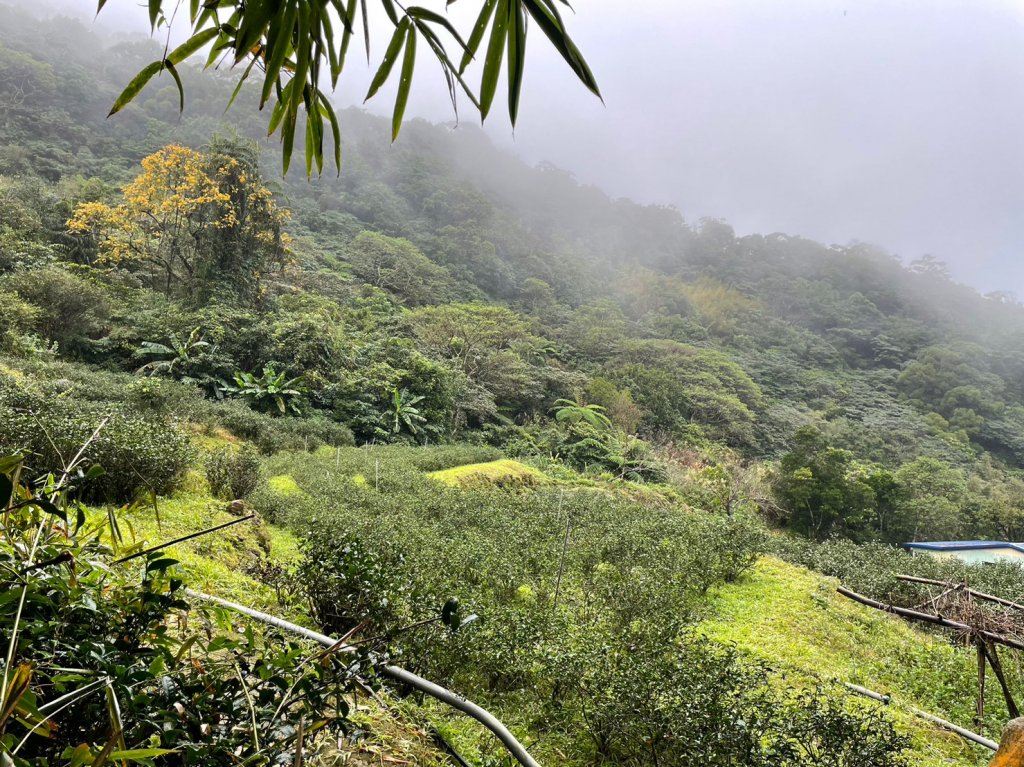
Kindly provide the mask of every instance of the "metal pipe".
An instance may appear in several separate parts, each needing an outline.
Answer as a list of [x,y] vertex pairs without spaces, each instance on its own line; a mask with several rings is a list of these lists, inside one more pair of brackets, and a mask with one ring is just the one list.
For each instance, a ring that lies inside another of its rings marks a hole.
[[[904,707],[915,715],[957,734],[970,741],[994,751],[998,750],[998,744],[993,741],[919,709],[909,705]],[[887,705],[892,701],[891,696],[881,694],[855,684],[843,682],[844,687],[856,693]]]
[[[523,767],[541,767],[505,725],[483,708],[451,691],[397,666],[387,665],[380,669],[383,675],[416,689],[440,701],[473,718],[493,733]],[[280,618],[227,600],[190,589],[184,589],[189,596],[228,608],[266,624],[303,637],[340,652],[353,653],[356,649],[350,645],[339,645],[337,640]]]

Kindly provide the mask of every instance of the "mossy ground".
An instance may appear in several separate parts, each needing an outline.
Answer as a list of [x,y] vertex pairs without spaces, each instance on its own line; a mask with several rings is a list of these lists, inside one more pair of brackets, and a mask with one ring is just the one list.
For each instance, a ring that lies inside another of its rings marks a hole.
[[[895,702],[913,705],[971,729],[973,698],[968,694],[973,684],[973,656],[938,635],[919,631],[902,620],[859,605],[836,593],[837,581],[771,557],[765,557],[737,583],[720,587],[712,597],[712,616],[701,624],[701,631],[715,639],[734,643],[744,652],[768,663],[792,682],[811,685],[819,681],[851,682],[894,697]],[[892,711],[915,742],[911,763],[919,767],[959,764],[984,764],[992,754],[893,706]],[[987,734],[998,739],[998,732]]]
[[548,477],[537,469],[514,460],[503,459],[489,462],[469,464],[434,472],[427,474],[432,478],[447,485],[466,489],[475,487],[528,488],[550,483]]

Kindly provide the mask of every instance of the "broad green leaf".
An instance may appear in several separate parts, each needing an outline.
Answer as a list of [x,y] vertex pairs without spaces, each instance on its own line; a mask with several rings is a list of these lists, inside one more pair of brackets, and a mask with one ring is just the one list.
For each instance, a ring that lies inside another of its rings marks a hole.
[[164,61],[156,61],[143,68],[129,83],[115,101],[113,106],[108,114],[108,118],[120,111],[137,96],[142,89],[149,81],[154,76],[164,68]]
[[392,141],[396,140],[399,134],[410,91],[414,71],[417,33],[415,27],[409,26],[402,69],[392,120]]

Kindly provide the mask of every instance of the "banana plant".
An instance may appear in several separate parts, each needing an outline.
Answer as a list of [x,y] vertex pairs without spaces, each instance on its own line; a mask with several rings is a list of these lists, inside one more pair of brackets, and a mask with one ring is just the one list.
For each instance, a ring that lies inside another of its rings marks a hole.
[[196,326],[185,339],[172,332],[170,336],[169,344],[149,341],[143,342],[136,352],[137,357],[155,357],[135,371],[137,375],[166,375],[180,380],[186,378],[186,368],[202,350],[211,348],[211,344],[203,339],[201,328]]
[[397,387],[393,389],[392,411],[393,421],[392,433],[397,434],[405,427],[413,436],[419,433],[419,424],[424,424],[427,420],[414,405],[425,399],[423,395],[409,396],[409,392],[404,388],[400,391]]
[[260,377],[246,371],[237,371],[234,375],[234,385],[226,384],[220,388],[224,394],[239,396],[247,400],[255,410],[275,410],[282,415],[290,411],[297,415],[302,413],[295,401],[305,392],[301,385],[302,375],[288,379],[285,371],[279,373],[270,365],[266,365]]

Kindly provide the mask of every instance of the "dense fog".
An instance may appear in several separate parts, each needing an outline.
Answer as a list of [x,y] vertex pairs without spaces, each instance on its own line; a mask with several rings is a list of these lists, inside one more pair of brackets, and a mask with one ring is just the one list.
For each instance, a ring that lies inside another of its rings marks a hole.
[[[892,0],[797,0],[785,3],[651,0],[628,7],[606,0],[580,3],[570,27],[597,75],[605,97],[604,106],[580,87],[539,33],[532,38],[521,119],[515,133],[497,109],[486,127],[493,138],[531,161],[549,161],[610,192],[640,201],[676,205],[690,222],[706,216],[726,219],[741,233],[778,231],[843,244],[856,240],[875,243],[908,261],[928,253],[949,263],[954,277],[982,289],[1024,292],[1024,267],[1018,257],[1024,240],[1024,223],[1017,214],[1024,204],[1024,10],[1008,1],[909,3]],[[440,74],[423,54],[408,113],[438,121],[452,118]],[[127,0],[110,0],[96,23],[122,31],[148,32],[144,9]],[[346,105],[360,103],[370,74],[359,58],[353,58],[337,98]],[[386,88],[368,107],[379,114],[390,109],[394,91]],[[455,4],[450,12],[464,30],[476,8]],[[64,10],[91,14],[92,2],[63,0]],[[387,42],[375,38],[374,67]]]

